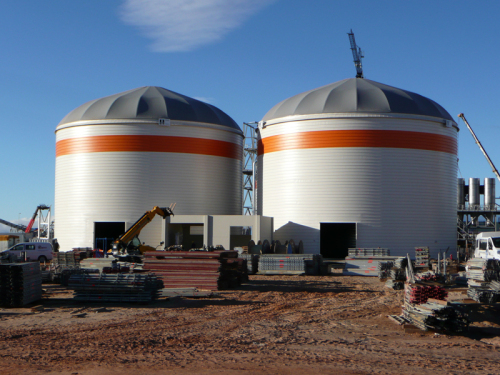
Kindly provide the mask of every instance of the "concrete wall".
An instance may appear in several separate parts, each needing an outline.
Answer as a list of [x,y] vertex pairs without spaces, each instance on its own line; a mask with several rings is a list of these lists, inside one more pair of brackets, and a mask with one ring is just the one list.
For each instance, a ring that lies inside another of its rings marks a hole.
[[212,246],[221,245],[226,249],[230,249],[231,231],[231,227],[252,227],[251,238],[256,243],[260,240],[266,240],[272,241],[273,227],[273,218],[256,215],[251,216],[249,215],[175,215],[164,220],[164,227],[163,240],[167,247],[174,244],[175,233],[180,233],[181,227],[185,228],[191,225],[203,225],[203,244],[206,246]]

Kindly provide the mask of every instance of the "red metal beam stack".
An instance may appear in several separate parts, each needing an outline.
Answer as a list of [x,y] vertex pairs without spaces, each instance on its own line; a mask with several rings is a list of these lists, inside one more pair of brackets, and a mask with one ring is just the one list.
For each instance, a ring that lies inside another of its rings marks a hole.
[[195,287],[199,289],[214,290],[220,290],[238,286],[247,279],[246,266],[246,261],[238,257],[238,252],[234,251],[214,251],[210,252],[202,251],[157,251],[144,253],[144,264],[143,269],[153,272],[162,280],[165,288]]
[[447,291],[443,287],[434,285],[425,285],[427,286],[410,284],[409,283],[405,285],[405,299],[408,303],[415,304],[422,304],[426,303],[429,298],[440,300],[445,300],[447,296]]

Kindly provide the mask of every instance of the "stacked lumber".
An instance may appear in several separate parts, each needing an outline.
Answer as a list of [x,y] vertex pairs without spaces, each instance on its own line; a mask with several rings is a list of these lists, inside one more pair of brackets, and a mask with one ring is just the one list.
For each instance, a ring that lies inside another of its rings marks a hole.
[[39,300],[42,296],[42,275],[39,262],[29,262],[27,263],[9,263],[0,265],[0,305],[4,307],[21,307],[32,302]]
[[246,260],[238,258],[238,252],[234,251],[217,250],[215,251],[165,251],[145,252],[143,269],[149,271],[154,272],[163,282],[165,288],[186,288],[193,287],[208,290],[222,290],[236,287],[247,281],[248,277]]

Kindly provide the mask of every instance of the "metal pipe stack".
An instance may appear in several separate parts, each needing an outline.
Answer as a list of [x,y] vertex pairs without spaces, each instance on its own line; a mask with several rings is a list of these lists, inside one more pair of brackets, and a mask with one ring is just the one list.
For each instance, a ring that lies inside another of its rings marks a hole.
[[384,279],[388,278],[391,273],[391,269],[393,268],[394,264],[394,262],[390,261],[386,261],[382,262],[379,262],[377,266],[378,271],[378,275],[379,279]]
[[246,260],[247,262],[247,270],[248,274],[255,274],[258,272],[259,258],[259,254],[239,254],[239,257]]
[[412,304],[405,301],[403,309],[403,315],[410,323],[424,331],[430,329],[434,330],[458,333],[467,331],[470,323],[466,314],[451,306],[447,306],[446,303],[442,304],[433,302],[429,302],[422,304]]
[[153,272],[163,281],[165,288],[173,288],[194,287],[207,290],[222,290],[239,286],[242,282],[246,282],[248,277],[247,268],[247,261],[238,257],[238,251],[158,251],[156,252],[146,252],[144,255],[144,262],[143,269]]
[[444,300],[447,296],[447,292],[444,288],[440,286],[430,285],[418,285],[407,283],[405,286],[405,302],[412,304],[421,304],[426,303],[429,298],[440,300]]
[[321,254],[262,254],[259,258],[259,267],[258,265],[259,274],[283,274],[287,275],[308,274],[314,275],[319,274],[321,265],[323,261]]
[[500,298],[500,283],[497,281],[500,280],[500,264],[498,260],[494,259],[473,258],[468,261],[466,267],[466,276],[468,279],[468,289],[467,293],[468,297],[480,303],[487,304],[492,304],[497,302]]
[[74,290],[74,300],[90,302],[96,301],[105,302],[139,302],[146,303],[155,300],[160,296],[163,283],[153,274],[144,274],[137,273],[133,274],[72,274],[69,280],[68,287]]
[[9,263],[0,265],[0,305],[4,307],[21,307],[32,302],[39,300],[42,296],[42,275],[39,262],[30,262],[28,263]]

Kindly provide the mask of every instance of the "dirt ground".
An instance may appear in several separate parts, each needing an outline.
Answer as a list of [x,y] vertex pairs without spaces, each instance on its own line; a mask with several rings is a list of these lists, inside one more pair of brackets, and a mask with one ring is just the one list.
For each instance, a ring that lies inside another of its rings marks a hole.
[[[308,374],[491,374],[500,372],[500,308],[471,305],[468,309],[473,324],[467,336],[453,336],[417,331],[410,333],[386,317],[390,314],[400,315],[404,292],[387,289],[377,278],[334,276],[250,276],[250,281],[238,290],[222,292],[216,297],[196,299],[182,298],[163,299],[149,305],[95,303],[83,305],[71,300],[71,293],[57,285],[45,285],[47,292],[40,304],[45,308],[43,312],[32,313],[30,308],[0,310],[0,374],[70,374],[74,375],[107,374]],[[73,317],[78,309],[83,317]]]

